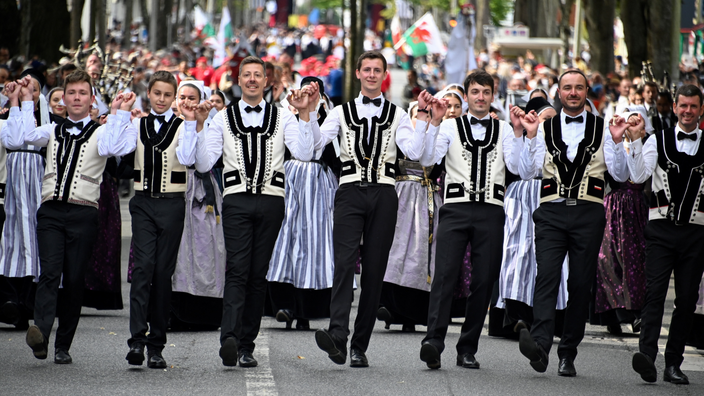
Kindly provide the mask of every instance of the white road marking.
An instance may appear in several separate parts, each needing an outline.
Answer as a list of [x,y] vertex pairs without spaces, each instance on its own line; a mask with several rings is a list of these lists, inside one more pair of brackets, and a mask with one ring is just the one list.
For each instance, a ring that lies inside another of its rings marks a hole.
[[268,335],[265,333],[259,333],[256,342],[256,348],[253,355],[258,362],[257,368],[244,368],[247,393],[248,396],[277,396],[278,394],[269,359],[269,352]]

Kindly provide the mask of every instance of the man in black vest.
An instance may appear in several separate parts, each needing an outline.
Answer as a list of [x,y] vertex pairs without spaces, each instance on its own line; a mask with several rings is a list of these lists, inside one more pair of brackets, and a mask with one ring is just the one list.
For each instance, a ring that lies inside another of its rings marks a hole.
[[[518,148],[522,147],[523,127],[515,120],[515,129],[505,122],[490,118],[490,106],[494,96],[494,79],[485,71],[476,71],[465,78],[464,85],[469,110],[466,116],[444,121],[433,119],[426,135],[425,150],[420,164],[428,166],[438,163],[445,157],[446,172],[444,205],[440,208],[435,266],[432,282],[428,315],[428,332],[422,343],[419,357],[433,370],[441,367],[440,356],[444,348],[444,341],[450,320],[453,292],[459,278],[464,255],[468,244],[472,247],[472,267],[470,293],[466,303],[465,319],[457,345],[457,365],[466,368],[479,369],[480,365],[475,356],[491,297],[491,292],[500,272],[505,214],[503,209],[505,169],[518,174],[517,165],[511,155],[515,143]],[[422,101],[430,101],[430,94],[423,92],[419,98],[419,122],[428,116],[421,111]],[[437,112],[433,109],[434,119]]]
[[344,364],[346,360],[355,267],[362,237],[361,255],[363,268],[361,278],[362,290],[350,348],[350,367],[368,367],[368,361],[365,355],[376,319],[383,279],[395,230],[398,200],[394,187],[397,147],[412,160],[418,160],[422,152],[425,123],[419,123],[414,130],[407,113],[385,100],[381,92],[381,85],[388,72],[385,58],[378,51],[368,51],[359,56],[356,67],[356,77],[361,81],[361,92],[357,98],[334,109],[320,128],[321,139],[316,143],[316,149],[321,149],[340,134],[342,166],[340,185],[335,197],[333,237],[335,264],[330,310],[331,315],[329,329],[318,329],[315,336],[318,347],[328,353],[329,359],[338,364]]
[[604,172],[608,171],[616,181],[625,182],[629,175],[622,140],[627,125],[621,117],[617,123],[609,128],[600,117],[595,116],[585,110],[586,96],[588,87],[587,78],[581,71],[575,69],[564,72],[558,80],[559,93],[562,109],[559,115],[541,124],[533,113],[522,117],[522,123],[527,133],[519,164],[519,174],[525,180],[539,176],[542,168],[541,204],[534,214],[537,270],[533,306],[534,321],[531,329],[521,328],[519,343],[521,353],[529,359],[532,367],[540,373],[547,369],[549,352],[553,342],[555,310],[565,253],[569,256],[568,305],[565,311],[565,323],[558,349],[558,376],[576,376],[574,361],[577,355],[577,348],[584,335],[592,285],[595,278],[596,265],[605,225],[605,215],[603,200],[605,186]]
[[642,183],[652,176],[649,222],[646,227],[646,298],[642,313],[642,325],[640,334],[639,351],[633,357],[632,366],[645,382],[654,382],[658,379],[654,363],[658,353],[658,343],[664,310],[664,306],[671,276],[674,270],[675,304],[665,351],[665,368],[663,380],[677,384],[689,384],[688,377],[680,370],[686,341],[689,334],[698,297],[704,265],[704,202],[700,202],[704,189],[704,152],[702,133],[697,124],[703,113],[701,89],[692,85],[684,85],[678,89],[674,106],[679,122],[643,143],[638,139],[633,140],[628,161],[632,182]]
[[[289,111],[266,103],[262,97],[267,80],[264,63],[261,59],[251,56],[244,59],[240,65],[239,84],[242,89],[242,99],[229,105],[215,116],[206,131],[199,133],[196,151],[196,170],[207,173],[222,155],[224,164],[223,183],[225,188],[223,202],[222,219],[227,255],[219,356],[224,366],[256,367],[258,363],[253,354],[263,312],[267,282],[266,277],[272,253],[284,216],[284,143],[294,158],[307,162],[313,157],[315,140],[310,121],[318,103],[318,90],[316,82],[299,91],[294,89],[287,101],[299,111],[300,122]],[[205,127],[199,122],[195,130],[200,131]]]

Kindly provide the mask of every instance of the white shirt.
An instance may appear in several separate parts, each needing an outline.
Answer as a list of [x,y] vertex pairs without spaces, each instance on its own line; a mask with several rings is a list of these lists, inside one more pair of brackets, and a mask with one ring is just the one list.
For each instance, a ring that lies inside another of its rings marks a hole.
[[[317,112],[310,113],[311,122],[297,121],[294,115],[285,108],[277,108],[281,113],[281,118],[284,128],[284,141],[294,158],[304,161],[310,161],[314,153],[314,139],[311,125],[317,125]],[[215,116],[209,126],[197,134],[196,155],[196,169],[200,172],[208,172],[223,153],[223,131],[226,126],[224,117],[226,108]],[[263,125],[265,101],[261,99],[259,106],[263,109],[259,112],[246,112],[245,108],[249,106],[243,99],[236,103],[240,110],[242,124],[246,127],[259,126]]]
[[[539,131],[536,137],[532,139],[525,139],[525,143],[521,142],[523,147],[520,154],[519,169],[519,174],[524,181],[541,175],[545,157],[546,145],[543,134]],[[624,182],[628,180],[629,174],[626,158],[627,154],[623,146],[623,142],[615,144],[611,135],[608,124],[604,125],[605,140],[603,149],[605,162],[609,173],[617,182]],[[562,139],[567,146],[567,157],[571,162],[576,157],[578,146],[584,138],[584,134],[586,119],[586,110],[576,117],[582,116],[583,121],[565,124],[566,113],[560,111]],[[554,202],[563,201],[559,199]]]
[[[395,143],[410,160],[418,160],[422,155],[425,131],[425,127],[420,128],[420,123],[417,123],[415,130],[408,115],[401,108],[397,107],[400,117],[397,129],[395,133]],[[330,142],[337,137],[340,130],[341,121],[338,111],[332,110],[327,116],[322,126],[318,127],[316,122],[313,126],[313,131],[316,141],[315,150],[322,150]],[[382,101],[380,106],[375,106],[373,103],[363,104],[363,95],[360,93],[354,101],[357,112],[360,119],[366,119],[368,128],[367,143],[369,143],[371,138],[371,127],[372,117],[380,117],[385,100],[383,94],[371,99],[381,98]]]
[[[456,136],[455,129],[456,119],[449,119],[444,121],[438,126],[429,125],[425,140],[424,151],[420,161],[422,166],[430,166],[440,162],[447,153]],[[508,170],[513,173],[517,173],[517,168],[518,156],[511,153],[521,151],[523,137],[516,138],[513,129],[509,124],[504,122],[501,132],[502,134],[503,158]],[[486,128],[480,124],[475,124],[470,126],[472,135],[475,140],[481,140],[485,138],[486,132]],[[488,114],[480,119],[493,121]],[[425,125],[427,122],[418,120],[417,125],[421,124]],[[471,113],[463,116],[464,117],[475,118]],[[517,144],[520,140],[521,144]]]
[[[658,161],[657,142],[656,137],[650,137],[643,146],[641,138],[631,143],[631,153],[627,158],[627,163],[631,176],[631,180],[635,183],[644,183],[652,174]],[[695,155],[699,146],[702,133],[699,127],[687,135],[696,134],[696,140],[684,139],[682,140],[676,139],[676,149],[681,152],[691,156]],[[679,132],[685,133],[678,124],[673,131],[676,137]]]
[[[176,150],[177,157],[180,163],[185,166],[190,166],[194,164],[196,160],[196,144],[197,140],[196,125],[196,121],[183,121],[184,128],[179,135]],[[152,109],[150,113],[156,116],[165,116],[165,125],[169,121],[174,114],[170,107],[162,114],[158,114]],[[138,132],[140,127],[141,122],[141,118],[136,118],[131,122]],[[154,119],[154,129],[157,133],[163,125],[158,119]],[[139,138],[139,132],[135,137],[135,149],[136,147],[136,143]]]
[[[23,101],[21,111],[16,107],[11,108],[9,117],[1,132],[3,144],[9,149],[19,149],[26,143],[42,147],[46,147],[57,125],[53,123],[34,128],[34,103],[30,101]],[[100,156],[123,156],[135,150],[137,132],[130,122],[130,112],[118,110],[116,115],[108,115],[107,124],[99,127],[95,133],[98,140],[98,152]],[[69,128],[68,132],[74,136],[82,132],[77,128]],[[85,127],[90,120],[90,116],[83,119],[71,122],[83,122]]]

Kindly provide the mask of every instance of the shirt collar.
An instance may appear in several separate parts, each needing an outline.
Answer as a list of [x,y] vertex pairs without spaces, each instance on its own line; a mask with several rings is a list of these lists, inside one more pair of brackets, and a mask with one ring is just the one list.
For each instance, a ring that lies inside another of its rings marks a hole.
[[[248,103],[243,100],[239,100],[238,102],[239,110],[240,108],[241,112],[244,112],[246,107],[250,106]],[[265,108],[265,101],[262,99],[259,103],[258,105],[263,109]]]
[[689,134],[696,133],[697,138],[698,140],[701,136],[701,131],[698,127],[694,130],[691,132],[686,132],[681,129],[679,125],[679,123],[677,123],[674,132],[676,136],[679,132],[682,132],[689,135]]
[[[580,117],[580,115],[583,119],[583,122],[586,122],[587,112],[588,111],[584,110],[580,114],[575,117]],[[561,111],[560,114],[561,119],[561,123],[565,124],[566,117],[569,116],[565,114],[564,111]],[[575,118],[571,116],[570,116],[568,117]]]
[[165,116],[165,120],[168,121],[170,120],[174,113],[173,114],[173,110],[169,107],[164,113],[160,114],[156,113],[153,109],[150,111],[150,114],[152,114],[156,116],[161,116],[161,115]]
[[67,119],[74,123],[77,123],[82,122],[84,126],[85,127],[91,120],[91,118],[89,114],[88,116],[80,120],[76,121],[75,121],[69,117]]
[[469,112],[465,115],[471,120],[471,118],[476,118],[480,120],[483,120],[490,119],[490,113],[487,113],[484,117],[480,118],[479,118],[475,116]]

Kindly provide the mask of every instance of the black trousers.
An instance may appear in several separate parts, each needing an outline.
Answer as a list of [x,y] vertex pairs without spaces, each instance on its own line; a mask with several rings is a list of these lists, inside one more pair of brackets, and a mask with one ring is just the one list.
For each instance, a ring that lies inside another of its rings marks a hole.
[[[134,264],[130,292],[130,327],[131,337],[128,341],[128,345],[139,344],[146,345],[149,350],[161,352],[167,340],[166,333],[169,315],[172,286],[172,278],[175,268],[184,225],[185,209],[185,198],[154,198],[136,194],[130,201],[129,206],[132,222]],[[146,320],[149,316],[149,326]]]
[[[85,284],[85,270],[92,253],[93,246],[97,237],[98,219],[98,212],[96,208],[61,202],[49,201],[42,204],[37,212],[37,232],[41,271],[35,297],[34,322],[39,328],[44,337],[48,340],[55,318],[60,317],[56,337],[55,348],[69,350],[79,321]],[[59,291],[60,284],[64,287]]]
[[699,297],[699,287],[704,269],[704,226],[690,224],[679,226],[668,220],[655,220],[648,223],[645,230],[646,244],[646,298],[642,313],[642,324],[639,343],[639,350],[655,360],[658,352],[658,344],[664,311],[664,306],[671,276],[674,270],[675,306],[670,323],[668,339],[665,351],[665,366],[681,366],[686,341],[689,335],[697,302]]
[[576,206],[568,206],[564,203],[542,203],[534,213],[537,272],[533,302],[533,323],[531,329],[531,337],[549,353],[555,332],[555,320],[557,300],[561,278],[561,270],[566,253],[569,258],[569,277],[567,283],[569,298],[565,311],[564,326],[557,354],[561,358],[570,357],[574,359],[577,355],[577,347],[583,338],[591,299],[591,290],[596,274],[596,267],[605,225],[605,211],[602,204],[580,201]]
[[333,237],[335,261],[332,295],[330,305],[330,319],[329,332],[336,338],[345,342],[350,334],[349,324],[353,292],[354,273],[362,236],[365,236],[361,247],[362,267],[360,284],[361,294],[350,347],[365,351],[367,350],[376,319],[389,252],[393,242],[398,206],[398,198],[392,185],[362,187],[344,183],[336,193],[335,199]]
[[241,350],[253,351],[255,347],[254,341],[258,335],[265,302],[267,283],[266,278],[272,253],[284,216],[285,207],[283,197],[237,193],[224,196],[222,218],[227,255],[226,260],[226,277],[223,300],[223,314],[221,328],[221,344],[226,338],[235,337]]
[[438,229],[436,235],[437,240],[435,268],[431,287],[427,334],[423,341],[431,343],[442,352],[445,346],[444,342],[451,317],[451,309],[454,290],[459,278],[467,245],[471,244],[471,260],[472,266],[470,290],[465,309],[465,319],[456,348],[458,355],[477,353],[479,340],[488,309],[494,284],[499,277],[502,259],[503,229],[505,214],[502,206],[484,203],[447,203],[440,208]]

